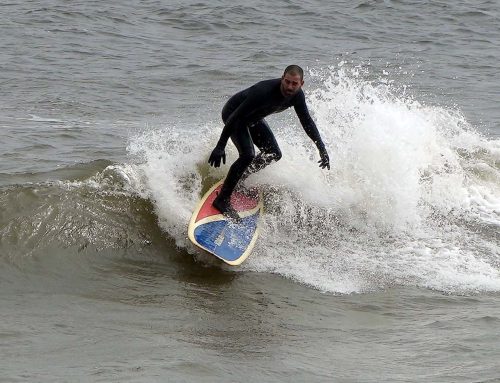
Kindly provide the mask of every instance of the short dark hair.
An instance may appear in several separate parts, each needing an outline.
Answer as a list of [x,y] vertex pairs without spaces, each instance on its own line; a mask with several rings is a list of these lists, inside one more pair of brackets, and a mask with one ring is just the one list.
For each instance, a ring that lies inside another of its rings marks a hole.
[[303,79],[303,70],[300,66],[296,65],[290,65],[285,68],[284,73],[283,75],[290,74],[295,75],[299,75],[302,81]]

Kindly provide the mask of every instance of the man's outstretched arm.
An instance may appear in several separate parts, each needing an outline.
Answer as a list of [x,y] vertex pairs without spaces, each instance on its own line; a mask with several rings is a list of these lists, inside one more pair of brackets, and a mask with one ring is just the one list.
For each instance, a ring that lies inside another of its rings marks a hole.
[[307,134],[315,144],[319,152],[320,157],[319,166],[324,169],[325,167],[330,171],[330,166],[329,157],[325,146],[322,140],[319,132],[315,123],[309,113],[307,106],[305,102],[305,97],[303,93],[297,97],[299,97],[299,101],[295,104],[294,108],[303,128]]

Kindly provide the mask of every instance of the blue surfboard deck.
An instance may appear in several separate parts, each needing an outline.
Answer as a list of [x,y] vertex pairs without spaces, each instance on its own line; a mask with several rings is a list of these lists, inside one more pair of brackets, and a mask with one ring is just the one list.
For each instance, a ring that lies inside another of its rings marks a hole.
[[263,210],[262,193],[255,188],[232,192],[231,204],[241,218],[239,222],[229,219],[211,205],[220,190],[223,180],[221,180],[212,187],[203,197],[192,215],[188,230],[188,236],[193,243],[231,265],[239,265],[250,255],[259,234],[259,222]]

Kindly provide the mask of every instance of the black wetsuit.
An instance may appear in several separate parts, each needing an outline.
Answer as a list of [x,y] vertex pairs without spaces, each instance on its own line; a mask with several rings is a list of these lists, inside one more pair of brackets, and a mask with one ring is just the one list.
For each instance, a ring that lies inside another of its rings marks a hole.
[[[306,133],[313,141],[320,151],[326,151],[317,128],[309,113],[302,89],[290,97],[285,97],[281,92],[281,79],[273,79],[260,82],[232,96],[225,105],[222,111],[222,118],[225,124],[224,128],[217,146],[223,149],[230,137],[239,152],[239,157],[232,165],[229,171],[220,194],[220,198],[228,199],[238,182],[242,177],[261,169],[273,161],[278,161],[281,157],[281,151],[271,130],[264,118],[271,114],[280,112],[293,106]],[[255,156],[254,144],[260,149],[259,155]]]

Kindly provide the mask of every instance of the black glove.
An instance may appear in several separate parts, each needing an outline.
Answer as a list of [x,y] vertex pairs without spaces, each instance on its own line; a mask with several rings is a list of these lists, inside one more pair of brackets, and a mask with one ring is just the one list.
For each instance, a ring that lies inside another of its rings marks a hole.
[[216,168],[220,166],[221,162],[221,158],[224,164],[226,163],[226,159],[225,150],[223,147],[216,146],[212,152],[209,158],[208,163],[212,166],[216,167]]
[[323,169],[326,167],[329,171],[330,169],[330,163],[328,154],[325,148],[321,148],[319,151],[320,157],[321,158],[320,161],[318,161],[320,167]]

